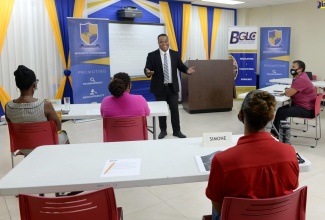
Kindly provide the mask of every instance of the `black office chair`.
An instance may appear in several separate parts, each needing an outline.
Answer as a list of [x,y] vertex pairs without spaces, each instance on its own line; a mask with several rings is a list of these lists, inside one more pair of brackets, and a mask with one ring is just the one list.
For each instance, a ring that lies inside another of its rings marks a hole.
[[306,73],[311,81],[313,80],[312,72],[306,72]]

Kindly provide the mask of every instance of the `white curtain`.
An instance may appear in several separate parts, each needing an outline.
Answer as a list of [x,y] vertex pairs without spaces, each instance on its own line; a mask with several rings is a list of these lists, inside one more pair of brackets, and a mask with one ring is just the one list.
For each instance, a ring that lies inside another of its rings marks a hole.
[[38,89],[33,96],[41,99],[46,98],[54,98],[63,77],[63,68],[62,61],[59,54],[51,25],[49,21],[48,14],[43,0],[15,0],[13,9],[8,28],[4,44],[0,56],[0,83],[5,90],[13,99],[19,97],[19,91],[16,86],[13,73],[17,68],[18,65],[24,65],[34,71],[38,80],[39,78]]
[[[193,59],[206,60],[206,53],[205,53],[203,37],[200,20],[198,9],[198,6],[192,6],[191,17],[191,23],[189,29],[188,40],[186,48],[185,60]],[[227,40],[228,30],[228,26],[234,26],[234,10],[227,10],[223,9],[220,16],[219,26],[218,31],[216,37],[216,42],[213,52],[212,50],[212,55],[211,59],[228,59],[228,47]]]
[[185,55],[184,60],[194,60],[198,59],[201,60],[205,60],[206,58],[206,54],[204,46],[203,36],[201,26],[199,14],[198,10],[198,6],[192,6],[191,15],[191,21],[189,29],[188,40],[186,48],[186,52]]
[[234,11],[232,10],[222,10],[220,17],[220,19],[218,31],[216,38],[216,42],[215,47],[212,54],[211,59],[229,59],[228,56],[228,41],[227,43],[228,37],[228,27],[230,26],[234,26]]

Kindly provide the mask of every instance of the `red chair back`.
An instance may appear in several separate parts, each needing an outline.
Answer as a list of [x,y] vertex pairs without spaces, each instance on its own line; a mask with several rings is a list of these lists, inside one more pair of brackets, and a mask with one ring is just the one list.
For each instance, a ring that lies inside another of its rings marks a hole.
[[312,78],[315,82],[317,79],[317,75],[312,75]]
[[307,186],[304,186],[291,194],[274,198],[260,199],[237,198],[231,197],[225,197],[223,201],[221,215],[221,220],[272,220],[276,219],[299,220],[305,220],[306,212]]
[[321,103],[323,98],[323,94],[322,93],[318,93],[320,94],[317,94],[315,104],[315,117],[319,115],[321,108]]
[[18,124],[9,122],[8,125],[10,140],[10,145],[12,153],[20,149],[33,149],[39,146],[46,145],[54,145],[59,144],[57,129],[56,125],[54,121],[43,121],[45,122],[28,123]]
[[88,193],[73,196],[57,197],[47,197],[19,194],[19,200],[20,214],[21,220],[68,220],[75,219],[92,220],[96,219],[115,220],[120,219],[116,204],[115,196],[113,188],[108,188]]
[[103,136],[104,142],[130,141],[141,140],[148,140],[148,134],[146,117],[144,116],[137,116],[137,117],[115,118],[103,118]]

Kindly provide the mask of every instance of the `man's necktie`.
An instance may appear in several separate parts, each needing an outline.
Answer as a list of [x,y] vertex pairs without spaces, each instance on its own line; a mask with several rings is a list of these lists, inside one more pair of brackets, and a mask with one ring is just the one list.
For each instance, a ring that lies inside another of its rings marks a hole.
[[164,83],[169,83],[169,79],[168,66],[167,53],[164,53],[164,65],[163,69],[164,73]]

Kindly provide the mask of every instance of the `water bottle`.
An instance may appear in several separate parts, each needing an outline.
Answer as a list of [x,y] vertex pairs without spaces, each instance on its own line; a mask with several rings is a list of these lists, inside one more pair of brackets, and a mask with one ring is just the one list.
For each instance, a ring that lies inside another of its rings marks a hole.
[[284,120],[285,121],[280,121],[279,134],[279,141],[283,143],[290,144],[291,131],[290,127],[290,123],[288,121]]

